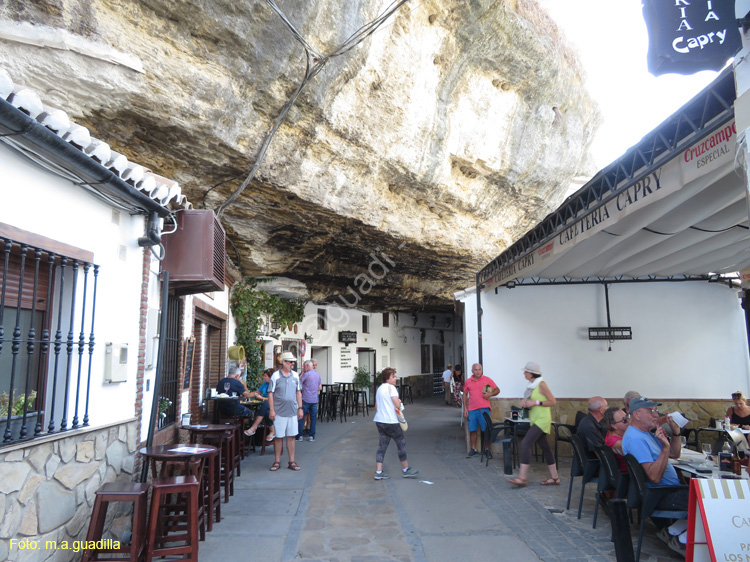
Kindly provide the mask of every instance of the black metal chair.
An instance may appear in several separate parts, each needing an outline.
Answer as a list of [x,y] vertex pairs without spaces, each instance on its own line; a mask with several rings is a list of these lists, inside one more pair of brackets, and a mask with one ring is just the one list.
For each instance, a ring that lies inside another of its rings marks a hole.
[[601,502],[601,492],[608,490],[615,490],[615,499],[623,499],[627,497],[629,480],[628,475],[621,472],[614,452],[608,445],[602,445],[595,448],[596,453],[600,461],[600,468],[598,480],[597,494],[595,512],[593,522],[593,528],[596,528],[598,513]]
[[692,448],[696,451],[701,451],[701,448],[699,439],[700,429],[698,428],[688,428],[686,427],[681,429],[681,435],[686,437],[686,447]]
[[688,490],[687,486],[682,485],[676,486],[647,486],[646,477],[643,467],[632,454],[627,454],[625,458],[630,478],[630,493],[639,503],[638,515],[639,517],[640,529],[636,552],[636,562],[639,560],[646,517],[658,518],[679,519],[687,518],[689,512],[676,510],[660,510],[656,507],[665,495],[680,490]]
[[576,435],[571,435],[571,442],[573,446],[574,455],[571,469],[570,482],[566,510],[570,508],[570,503],[572,492],[574,478],[580,476],[582,477],[581,491],[577,518],[581,519],[582,506],[585,489],[586,484],[590,482],[598,483],[598,476],[600,464],[598,459],[588,457],[583,446],[581,439]]
[[512,439],[512,428],[507,424],[503,422],[494,423],[487,412],[483,412],[485,423],[485,430],[482,434],[482,441],[480,462],[485,458],[485,466],[488,466],[489,459],[492,457],[491,452],[491,444],[500,442],[503,446],[504,468],[504,474],[513,474]]

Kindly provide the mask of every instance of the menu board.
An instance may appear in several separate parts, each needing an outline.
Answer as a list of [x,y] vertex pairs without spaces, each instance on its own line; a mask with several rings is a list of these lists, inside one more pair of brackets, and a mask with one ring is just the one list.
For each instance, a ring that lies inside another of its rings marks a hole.
[[688,523],[687,562],[750,562],[750,511],[748,507],[750,500],[750,480],[703,479],[695,478],[690,481],[690,493]]

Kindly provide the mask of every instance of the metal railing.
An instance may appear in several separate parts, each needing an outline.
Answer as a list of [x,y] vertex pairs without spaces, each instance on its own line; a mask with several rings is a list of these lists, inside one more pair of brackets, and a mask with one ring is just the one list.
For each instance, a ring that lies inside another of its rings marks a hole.
[[0,236],[0,267],[2,274],[0,293],[0,430],[3,434],[2,445],[89,425],[89,405],[92,358],[95,343],[94,324],[99,266],[80,259],[62,255],[24,243]]

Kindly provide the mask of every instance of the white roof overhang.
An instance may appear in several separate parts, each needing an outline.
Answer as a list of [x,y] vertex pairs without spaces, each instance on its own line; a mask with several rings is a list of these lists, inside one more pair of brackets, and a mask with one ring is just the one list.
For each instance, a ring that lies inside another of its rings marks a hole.
[[734,169],[738,143],[734,122],[734,76],[729,68],[707,88],[617,160],[598,174],[535,227],[478,273],[476,282],[486,290],[515,281],[527,279],[568,280],[702,276],[711,273],[731,273],[750,267],[750,236],[745,181],[740,172]]

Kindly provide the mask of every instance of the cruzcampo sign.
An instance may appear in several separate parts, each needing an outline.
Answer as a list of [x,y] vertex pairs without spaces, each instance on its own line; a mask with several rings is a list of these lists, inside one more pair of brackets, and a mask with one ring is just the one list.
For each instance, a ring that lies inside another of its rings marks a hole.
[[735,15],[735,0],[643,0],[643,13],[648,31],[649,43],[647,59],[649,72],[655,76],[669,73],[690,74],[705,70],[719,71],[741,48],[741,38]]

